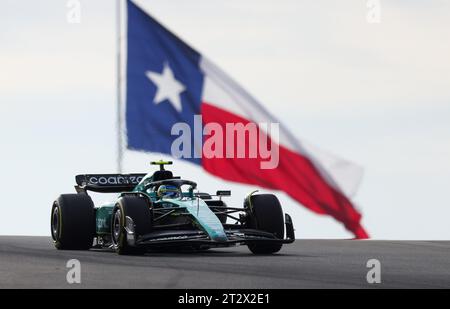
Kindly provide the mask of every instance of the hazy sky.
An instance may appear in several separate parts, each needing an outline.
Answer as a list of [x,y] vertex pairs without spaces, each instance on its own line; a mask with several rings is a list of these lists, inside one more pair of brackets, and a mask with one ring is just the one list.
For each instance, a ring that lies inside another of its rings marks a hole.
[[[360,190],[354,199],[363,214],[363,223],[374,239],[450,239],[450,1],[381,0],[381,23],[368,23],[366,1],[288,1],[138,0],[156,18],[221,67],[245,87],[285,123],[295,135],[363,166],[365,174]],[[115,172],[116,145],[115,124],[115,2],[110,0],[81,0],[81,24],[67,23],[67,0],[0,0],[0,124],[1,158],[0,163],[1,213],[0,234],[49,235],[50,204],[61,193],[72,193],[75,173]],[[284,209],[294,217],[297,238],[351,238],[341,224],[328,217],[315,215],[279,192]],[[185,162],[175,162],[174,173],[197,181],[201,190],[231,189],[233,193],[229,203],[240,207],[245,194],[255,187],[228,183],[204,173],[200,168]],[[149,160],[163,158],[163,155],[126,152],[124,169],[129,172],[149,172]]]

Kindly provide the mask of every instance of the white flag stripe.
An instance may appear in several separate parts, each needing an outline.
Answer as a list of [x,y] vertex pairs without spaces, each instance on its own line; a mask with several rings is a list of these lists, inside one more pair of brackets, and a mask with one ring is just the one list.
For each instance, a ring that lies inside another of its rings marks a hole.
[[353,196],[356,192],[362,179],[363,171],[362,167],[317,148],[311,144],[304,141],[297,140],[282,123],[267,111],[263,106],[238,84],[218,67],[202,55],[200,63],[200,68],[205,74],[202,98],[203,102],[212,104],[218,107],[256,123],[280,123],[280,137],[271,137],[277,143],[290,150],[306,157],[311,160],[323,177],[329,184],[343,193],[349,196]]

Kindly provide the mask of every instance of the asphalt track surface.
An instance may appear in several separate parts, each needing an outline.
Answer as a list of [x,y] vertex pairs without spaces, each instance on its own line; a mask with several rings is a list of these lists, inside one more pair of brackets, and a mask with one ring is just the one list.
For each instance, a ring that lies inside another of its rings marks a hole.
[[[387,288],[450,288],[450,242],[438,241],[369,241],[339,240],[298,240],[293,244],[284,246],[280,253],[269,256],[256,256],[251,254],[245,246],[210,250],[198,253],[150,253],[144,256],[119,256],[112,252],[99,250],[81,251],[59,251],[54,248],[49,237],[0,236],[0,288],[190,288]],[[66,278],[68,270],[66,264],[69,259],[78,259],[81,264],[81,284],[68,284]],[[369,270],[366,264],[369,259],[378,259],[381,264],[381,284],[368,284],[366,277]]]

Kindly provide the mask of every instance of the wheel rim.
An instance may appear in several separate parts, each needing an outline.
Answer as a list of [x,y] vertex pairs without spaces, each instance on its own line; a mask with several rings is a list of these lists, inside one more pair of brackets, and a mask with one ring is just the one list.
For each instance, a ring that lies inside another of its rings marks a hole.
[[113,243],[116,245],[118,245],[121,232],[121,210],[119,209],[118,208],[114,215],[113,222],[113,229],[112,233]]
[[59,234],[59,228],[60,224],[59,215],[59,211],[58,207],[54,207],[52,216],[52,220],[51,227],[52,237],[54,240],[58,240]]

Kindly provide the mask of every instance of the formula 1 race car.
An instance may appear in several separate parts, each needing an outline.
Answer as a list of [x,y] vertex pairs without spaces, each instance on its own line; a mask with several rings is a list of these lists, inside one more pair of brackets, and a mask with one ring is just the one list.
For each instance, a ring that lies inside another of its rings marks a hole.
[[[173,163],[160,161],[151,163],[160,166],[159,170],[149,174],[112,174],[80,175],[76,176],[76,194],[64,194],[59,196],[52,206],[51,215],[51,233],[55,247],[62,250],[87,250],[91,248],[111,248],[119,254],[142,254],[151,248],[160,250],[175,249],[203,250],[215,247],[225,247],[242,244],[246,245],[255,254],[271,254],[279,251],[284,243],[292,243],[295,239],[291,217],[287,214],[283,217],[282,209],[279,201],[275,195],[250,193],[245,199],[242,208],[228,207],[221,198],[231,195],[231,191],[217,191],[215,195],[197,192],[195,182],[174,177],[171,171],[163,167]],[[106,193],[119,193],[118,200],[95,207],[87,191]],[[286,226],[286,239],[283,237]]]

